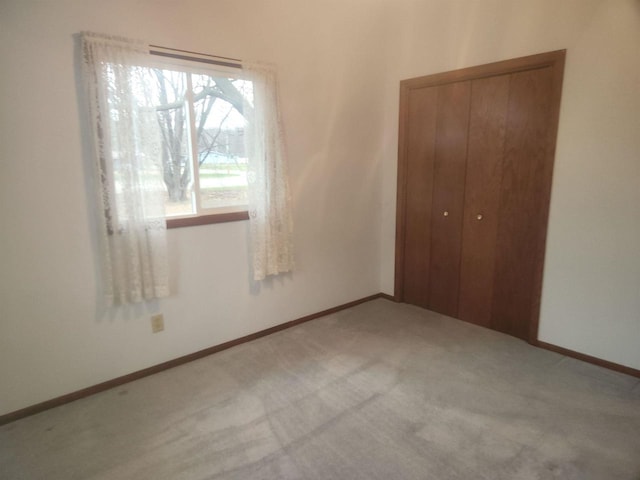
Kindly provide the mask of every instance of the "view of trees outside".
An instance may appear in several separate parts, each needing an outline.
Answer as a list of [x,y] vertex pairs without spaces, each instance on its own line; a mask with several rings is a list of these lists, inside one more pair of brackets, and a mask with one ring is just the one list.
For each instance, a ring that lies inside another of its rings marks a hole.
[[[156,110],[163,137],[162,159],[164,183],[167,191],[167,215],[177,215],[193,213],[194,180],[199,177],[200,204],[203,209],[246,204],[247,200],[247,183],[246,179],[247,161],[244,151],[244,138],[243,95],[251,96],[251,83],[238,79],[199,74],[157,68],[152,70],[152,76],[156,84],[157,100]],[[193,152],[195,159],[191,157],[190,128],[194,128],[198,152]],[[198,169],[197,176],[193,172],[194,167]],[[192,95],[186,95],[190,88]],[[189,118],[192,110],[194,118]]]

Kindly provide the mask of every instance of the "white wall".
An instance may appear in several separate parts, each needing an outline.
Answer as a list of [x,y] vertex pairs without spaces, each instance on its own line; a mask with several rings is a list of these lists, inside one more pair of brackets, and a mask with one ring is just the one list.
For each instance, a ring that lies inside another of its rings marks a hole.
[[[0,166],[0,266],[0,415],[296,318],[379,292],[379,217],[375,207],[379,185],[377,132],[381,131],[382,109],[379,98],[383,80],[378,77],[377,54],[385,51],[384,9],[365,10],[366,1],[326,1],[322,5],[294,0],[166,1],[47,1],[3,0],[0,4]],[[83,29],[146,39],[152,43],[221,55],[274,62],[279,68],[293,192],[297,270],[292,274],[256,285],[249,280],[246,222],[170,230],[171,262],[177,293],[169,299],[134,308],[101,309],[98,305],[96,248],[93,222],[82,141],[87,129],[79,121],[72,35]],[[151,335],[149,316],[157,311],[165,314],[166,332]]]
[[[403,2],[404,43],[392,68],[399,73],[392,83],[402,79],[557,49],[568,49],[553,184],[539,335],[541,340],[640,370],[640,54],[640,2],[635,0],[453,0]],[[386,137],[383,170],[381,289],[390,294],[393,290],[396,176],[397,121],[398,107],[396,99],[385,112]]]
[[640,1],[616,1],[602,3],[582,29],[572,45],[565,84],[561,129],[558,146],[541,317],[540,339],[625,365],[640,369],[640,53]]
[[[640,57],[633,53],[640,42],[640,6],[637,0],[145,0],[120,0],[3,0],[0,4],[0,316],[0,415],[317,311],[382,291],[393,294],[398,85],[400,79],[567,47],[568,55],[554,182],[540,332],[542,340],[640,369],[640,265],[639,110]],[[142,38],[158,44],[272,62],[279,66],[294,199],[296,273],[257,286],[249,281],[245,222],[171,230],[170,239],[176,294],[169,299],[134,308],[103,309],[98,306],[96,248],[82,139],[86,131],[79,119],[72,35],[83,29]],[[148,316],[157,311],[165,313],[166,331],[152,336]]]

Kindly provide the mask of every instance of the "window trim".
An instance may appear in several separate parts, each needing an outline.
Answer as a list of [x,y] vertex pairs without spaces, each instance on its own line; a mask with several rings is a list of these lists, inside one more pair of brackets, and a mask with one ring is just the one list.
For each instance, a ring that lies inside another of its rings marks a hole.
[[[160,63],[163,63],[170,67],[181,67],[185,72],[194,73],[195,68],[188,63],[198,63],[207,64],[210,66],[225,67],[231,70],[242,70],[241,60],[233,58],[225,57],[163,47],[155,45],[150,45],[149,54],[159,57]],[[170,216],[165,216],[166,224],[166,229],[171,229],[230,222],[249,220],[248,210],[240,208],[236,211],[217,213],[208,213],[174,217]],[[197,209],[200,210],[199,201],[200,203],[199,195],[196,195]],[[188,95],[192,95],[191,89],[187,89]],[[190,147],[193,148],[193,138],[190,142]],[[189,102],[189,108],[193,108],[192,102]],[[192,111],[189,115],[193,115]]]
[[247,210],[233,212],[219,213],[200,215],[196,215],[188,217],[181,217],[175,218],[167,217],[166,220],[167,229],[171,229],[219,223],[233,222],[238,221],[249,220],[249,215]]

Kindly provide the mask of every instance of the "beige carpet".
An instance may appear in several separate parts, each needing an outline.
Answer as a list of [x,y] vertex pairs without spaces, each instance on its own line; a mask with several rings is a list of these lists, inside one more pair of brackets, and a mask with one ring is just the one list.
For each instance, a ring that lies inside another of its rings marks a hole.
[[617,480],[640,480],[640,380],[529,346],[522,341],[413,307],[377,300],[305,324],[0,428],[0,479],[154,479],[330,479]]

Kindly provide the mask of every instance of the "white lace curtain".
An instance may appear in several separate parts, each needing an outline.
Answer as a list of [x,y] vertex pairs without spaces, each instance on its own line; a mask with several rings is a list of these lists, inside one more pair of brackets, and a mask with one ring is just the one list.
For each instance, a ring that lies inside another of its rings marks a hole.
[[243,62],[244,77],[253,82],[253,102],[245,95],[244,115],[247,121],[245,136],[245,148],[248,155],[249,168],[248,173],[248,194],[252,259],[254,280],[261,280],[270,275],[291,271],[294,266],[292,240],[292,220],[286,160],[281,119],[279,113],[276,74],[273,67],[265,64]]
[[[102,213],[100,223],[105,294],[108,304],[121,304],[168,296],[169,290],[165,213],[161,158],[161,134],[149,85],[154,84],[149,71],[150,57],[148,45],[142,42],[85,32],[81,34],[84,79],[88,96],[96,166],[99,207]],[[245,146],[249,161],[248,182],[251,251],[254,280],[293,270],[292,223],[282,128],[279,113],[275,70],[270,65],[243,63],[244,78],[253,82],[252,93],[247,92],[243,113],[247,122],[245,133]]]
[[83,72],[88,98],[97,176],[98,202],[101,213],[100,226],[105,296],[108,304],[121,304],[168,296],[169,290],[166,233],[163,195],[162,168],[160,162],[161,135],[154,108],[148,90],[149,80],[147,67],[149,55],[148,46],[141,42],[84,32],[81,36],[81,46],[83,58]]

